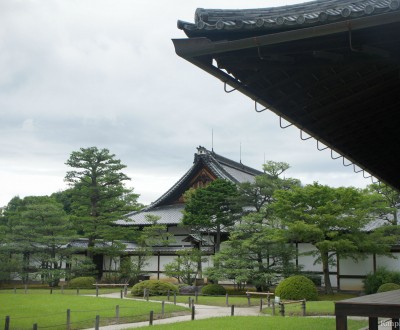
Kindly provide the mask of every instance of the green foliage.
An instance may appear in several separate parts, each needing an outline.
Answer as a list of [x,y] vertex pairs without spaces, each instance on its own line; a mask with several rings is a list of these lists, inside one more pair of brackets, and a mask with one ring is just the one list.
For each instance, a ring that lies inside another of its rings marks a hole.
[[304,299],[309,300],[318,300],[318,292],[316,287],[314,283],[308,278],[304,276],[300,275],[296,275],[287,278],[282,281],[278,285],[275,290],[275,296],[279,296],[281,298],[279,299],[298,300]]
[[368,273],[366,277],[363,281],[365,294],[369,294],[376,293],[381,285],[387,283],[391,283],[400,284],[400,272],[395,271],[391,271],[383,267],[379,267],[374,274],[374,272]]
[[400,284],[392,283],[384,283],[378,288],[377,293],[390,291],[395,290],[399,290],[400,288]]
[[382,200],[378,195],[351,187],[343,187],[335,188],[316,183],[302,187],[298,187],[285,191],[281,190],[276,192],[274,196],[276,200],[273,207],[276,216],[280,218],[287,227],[287,237],[288,241],[308,242],[314,245],[316,249],[316,262],[322,264],[326,293],[333,293],[329,275],[329,268],[335,261],[335,257],[338,253],[342,257],[349,257],[355,260],[363,258],[366,253],[388,254],[390,252],[391,240],[379,231],[369,234],[364,229],[369,222],[375,219],[375,213],[376,201]]
[[224,295],[226,294],[226,290],[222,285],[216,284],[208,284],[202,288],[201,293],[204,295],[211,295],[215,296],[220,295]]
[[78,256],[74,256],[72,259],[70,274],[71,279],[72,278],[77,277],[85,277],[92,276],[96,275],[96,267],[92,260],[90,258],[86,257]]
[[3,221],[5,227],[2,227],[4,235],[2,242],[1,250],[8,253],[9,258],[6,262],[4,269],[14,269],[23,281],[27,282],[30,276],[40,276],[43,282],[47,282],[52,286],[57,285],[59,279],[65,276],[65,272],[61,269],[62,265],[71,253],[71,249],[65,249],[65,245],[74,237],[75,231],[69,218],[63,209],[62,204],[58,203],[54,198],[46,196],[30,196],[23,199],[16,197],[12,199],[5,209]]
[[[65,163],[73,169],[66,173],[65,180],[71,187],[68,194],[67,199],[71,203],[69,207],[74,217],[76,228],[83,235],[88,238],[88,256],[94,260],[94,256],[97,252],[96,240],[103,239],[110,241],[123,239],[127,239],[129,235],[129,230],[119,228],[113,225],[115,220],[122,219],[128,212],[139,209],[140,205],[136,202],[138,195],[133,193],[133,189],[128,189],[124,183],[131,179],[121,171],[126,167],[126,166],[105,148],[100,150],[96,147],[82,148],[78,151],[72,152],[69,158]],[[99,269],[99,275],[101,276],[101,269]],[[111,249],[115,249],[114,245]]]
[[211,229],[216,231],[216,240],[215,245],[216,251],[219,251],[221,239],[221,227],[223,226],[228,227],[233,225],[235,220],[234,215],[237,213],[235,207],[236,206],[233,200],[237,195],[237,188],[235,184],[226,180],[221,179],[217,179],[204,188],[199,188],[185,195],[186,202],[182,221],[183,225],[189,226],[194,229],[205,228]]
[[167,276],[173,277],[177,279],[179,283],[185,283],[190,286],[195,282],[196,276],[199,272],[199,263],[206,260],[203,257],[202,259],[201,250],[192,248],[194,249],[184,249],[177,252],[178,257],[175,258],[175,260],[165,265],[164,266],[164,271]]
[[134,296],[140,296],[144,294],[144,289],[149,289],[149,294],[152,295],[167,295],[169,291],[172,295],[174,292],[178,292],[178,288],[176,285],[158,280],[146,280],[141,282],[134,285],[131,290],[131,294]]
[[76,277],[78,278],[71,279],[68,283],[68,288],[73,289],[92,289],[96,286],[93,285],[97,282],[96,281],[94,277]]

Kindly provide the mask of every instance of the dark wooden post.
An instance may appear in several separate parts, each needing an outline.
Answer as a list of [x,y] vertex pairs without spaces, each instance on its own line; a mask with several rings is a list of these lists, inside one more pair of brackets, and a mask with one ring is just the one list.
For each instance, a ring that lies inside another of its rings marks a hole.
[[170,290],[168,290],[167,293],[167,300],[170,301]]
[[174,292],[174,305],[176,305],[176,292]]
[[305,316],[306,316],[306,299],[303,299],[301,304],[302,310],[302,315]]
[[165,310],[165,302],[163,299],[162,304],[162,308],[161,315],[162,313],[162,318],[164,318]]
[[33,330],[37,330],[38,328],[38,327],[37,323],[34,323],[33,326]]
[[100,316],[98,315],[96,315],[95,324],[95,330],[99,330],[100,326]]
[[394,317],[392,320],[392,330],[400,330],[400,323],[398,318],[395,319]]
[[123,294],[123,289],[121,289],[120,292],[120,297],[122,300],[124,295]]
[[336,330],[347,330],[347,316],[345,315],[336,315]]
[[119,305],[116,305],[116,322],[118,325],[119,321]]
[[285,308],[284,303],[280,302],[279,305],[280,303],[280,312],[281,316],[285,316]]
[[96,281],[96,297],[98,297],[99,291],[98,283]]
[[276,302],[272,301],[272,315],[275,316],[275,303]]
[[231,308],[231,316],[234,316],[234,305],[232,305]]
[[67,321],[66,319],[67,330],[70,330],[71,328],[71,310],[69,309],[67,309],[66,315]]
[[6,316],[5,321],[5,328],[3,329],[8,330],[9,330],[10,320],[10,316]]
[[194,320],[195,318],[195,307],[193,304],[192,307],[191,320]]
[[262,312],[263,304],[263,300],[261,296],[260,301],[260,312]]
[[369,317],[369,328],[367,329],[372,330],[378,330],[378,318],[376,317]]
[[150,311],[149,324],[149,325],[153,325],[153,321],[154,313],[153,311]]
[[229,297],[227,292],[226,295],[226,306],[229,306]]
[[251,294],[247,293],[248,305],[249,307],[250,305],[250,295]]

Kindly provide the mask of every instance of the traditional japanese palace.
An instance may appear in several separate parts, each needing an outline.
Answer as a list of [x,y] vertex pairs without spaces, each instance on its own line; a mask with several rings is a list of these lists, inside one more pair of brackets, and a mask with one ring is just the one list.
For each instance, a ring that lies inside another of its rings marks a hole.
[[[149,215],[157,217],[157,223],[166,225],[168,233],[172,234],[174,238],[174,242],[167,246],[162,246],[154,247],[154,257],[148,272],[157,274],[158,278],[163,269],[163,264],[171,262],[176,255],[176,251],[180,250],[183,248],[196,246],[201,242],[202,249],[205,254],[214,255],[214,233],[210,232],[206,232],[202,233],[201,238],[198,234],[190,232],[190,228],[183,227],[181,223],[183,212],[185,206],[183,196],[185,192],[192,188],[204,187],[209,183],[219,178],[235,183],[250,182],[254,180],[254,176],[264,173],[245,165],[240,162],[233,161],[205,148],[200,146],[194,156],[194,160],[193,164],[189,169],[172,187],[153,203],[140,211],[134,212],[127,215],[126,219],[117,221],[116,224],[122,226],[132,226],[141,227],[153,224],[148,218]],[[134,254],[134,246],[131,253]],[[225,238],[228,233],[225,231]]]

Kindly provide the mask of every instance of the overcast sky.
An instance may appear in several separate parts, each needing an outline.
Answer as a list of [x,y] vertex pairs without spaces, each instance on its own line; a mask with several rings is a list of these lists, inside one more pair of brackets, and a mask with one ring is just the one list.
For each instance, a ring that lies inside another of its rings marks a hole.
[[315,181],[333,186],[350,186],[363,187],[370,183],[361,173],[355,174],[351,167],[344,167],[341,160],[332,160],[328,150],[318,152],[315,139],[301,141],[298,128],[280,129],[277,115],[269,112],[255,113],[253,101],[237,92],[226,94],[221,82],[176,55],[171,39],[187,37],[175,26],[178,19],[193,22],[196,8],[258,8],[297,3],[303,1],[250,1],[182,0],[164,1],[141,0],[0,0],[0,206],[5,206],[13,196],[46,195],[66,188],[64,177],[68,168],[65,163],[71,152],[83,147],[107,148],[127,166],[125,173],[132,178],[130,184],[140,196],[139,201],[144,204],[152,202],[173,185],[192,165],[194,152],[199,145],[211,149],[213,140],[214,151],[222,155],[260,170],[264,160],[283,161],[292,166],[286,175],[300,179],[304,184]]

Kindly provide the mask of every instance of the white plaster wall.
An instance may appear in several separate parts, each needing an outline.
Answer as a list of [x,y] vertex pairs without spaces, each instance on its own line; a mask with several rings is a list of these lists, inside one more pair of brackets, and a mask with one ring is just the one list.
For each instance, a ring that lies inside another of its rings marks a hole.
[[189,230],[187,228],[179,226],[170,226],[172,227],[168,227],[168,232],[175,235],[176,234],[185,235],[189,234]]
[[400,253],[397,252],[392,254],[395,257],[397,257],[397,259],[388,257],[386,256],[377,256],[376,259],[376,264],[377,268],[382,267],[384,267],[388,269],[388,270],[399,271],[400,271]]
[[157,271],[158,263],[158,257],[156,256],[151,256],[151,257],[147,259],[147,265],[142,269],[145,271]]
[[[311,255],[302,255],[303,253],[313,251],[315,250],[315,248],[312,244],[306,243],[301,243],[299,244],[298,245],[298,255],[299,253],[298,259],[299,265],[303,266],[302,272],[303,271],[323,272],[322,271],[322,264],[318,263],[314,265],[314,263],[317,257],[315,257]],[[335,266],[330,266],[330,271],[332,272],[336,272],[337,270],[336,264]]]
[[373,271],[373,258],[370,254],[367,258],[360,260],[357,262],[350,258],[339,258],[339,266],[340,274],[343,275],[359,275],[363,276],[372,271]]
[[340,288],[341,290],[356,291],[363,290],[363,286],[362,279],[345,279],[341,278],[340,281]]

